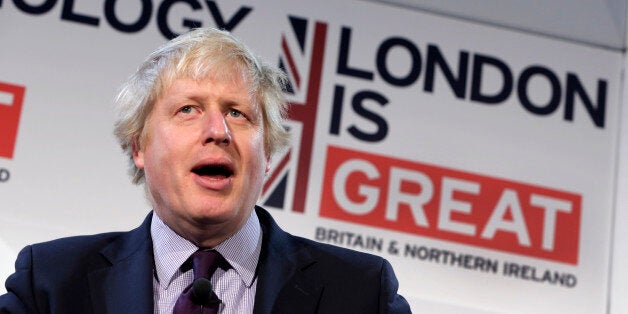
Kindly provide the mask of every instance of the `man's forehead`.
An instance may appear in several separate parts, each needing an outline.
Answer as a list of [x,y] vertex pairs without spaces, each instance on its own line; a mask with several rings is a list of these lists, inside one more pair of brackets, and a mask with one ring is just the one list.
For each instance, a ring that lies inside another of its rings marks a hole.
[[[258,94],[253,90],[248,82],[241,77],[239,82],[237,75],[227,76],[212,75],[197,79],[187,76],[175,78],[166,85],[162,85],[162,90],[156,96],[149,114],[152,114],[157,106],[162,107],[160,103],[164,104],[182,101],[186,99],[200,101],[204,100],[216,99],[226,103],[230,103],[247,106],[256,114],[263,114],[264,110],[262,101]],[[208,82],[212,84],[221,83],[224,87],[218,87],[217,93]]]
[[161,97],[166,92],[170,90],[176,82],[186,81],[193,82],[201,85],[210,81],[216,83],[222,83],[231,86],[241,86],[244,92],[248,93],[251,100],[255,100],[255,92],[254,87],[251,83],[248,75],[239,71],[232,71],[222,70],[220,71],[210,71],[199,73],[182,73],[165,77],[161,80],[160,89],[158,91],[157,98]]

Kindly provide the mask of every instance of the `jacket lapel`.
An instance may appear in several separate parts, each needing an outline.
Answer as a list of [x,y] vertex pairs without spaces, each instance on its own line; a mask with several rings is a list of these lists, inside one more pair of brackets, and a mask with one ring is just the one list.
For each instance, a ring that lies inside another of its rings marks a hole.
[[141,226],[123,235],[103,249],[100,253],[104,259],[108,262],[107,266],[98,268],[89,273],[89,280],[92,299],[95,313],[144,313],[149,314],[153,312],[153,267],[152,244],[150,236],[150,222],[153,215],[149,214]]
[[256,211],[263,231],[263,242],[258,269],[258,278],[254,314],[279,313],[315,313],[323,286],[319,284],[314,270],[316,262],[311,256],[308,251],[298,244],[293,238],[278,227],[268,212],[258,207]]

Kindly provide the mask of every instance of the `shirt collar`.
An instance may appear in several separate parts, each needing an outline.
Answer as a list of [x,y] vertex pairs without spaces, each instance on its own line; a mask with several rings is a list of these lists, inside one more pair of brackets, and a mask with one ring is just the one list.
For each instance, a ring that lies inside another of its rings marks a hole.
[[215,247],[215,248],[229,263],[239,275],[247,287],[251,287],[255,278],[255,272],[261,250],[262,239],[261,234],[261,229],[259,221],[254,210],[244,226],[238,232]]
[[[199,248],[189,241],[180,236],[171,229],[155,214],[153,214],[151,224],[151,234],[153,241],[153,249],[155,264],[155,273],[160,284],[168,287],[179,271],[180,266]],[[243,227],[232,236],[213,248],[217,251],[225,258],[237,273],[247,287],[252,286],[255,278],[255,273],[261,249],[261,229],[258,218],[254,210],[251,215]]]

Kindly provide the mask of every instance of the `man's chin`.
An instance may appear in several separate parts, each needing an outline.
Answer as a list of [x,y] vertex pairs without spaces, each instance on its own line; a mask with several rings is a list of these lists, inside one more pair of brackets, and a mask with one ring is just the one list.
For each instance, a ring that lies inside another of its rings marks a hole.
[[202,228],[204,227],[209,228],[216,227],[222,225],[228,224],[232,221],[236,219],[237,215],[236,211],[232,209],[218,208],[212,208],[208,209],[200,209],[196,211],[191,215],[191,219],[197,226]]

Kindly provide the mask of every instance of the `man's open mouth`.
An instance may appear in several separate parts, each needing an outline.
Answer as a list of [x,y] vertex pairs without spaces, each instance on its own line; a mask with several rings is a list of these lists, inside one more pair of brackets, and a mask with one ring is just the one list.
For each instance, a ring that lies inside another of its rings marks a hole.
[[230,166],[221,164],[216,164],[214,165],[201,165],[196,167],[192,169],[192,172],[200,176],[215,179],[222,179],[231,177],[233,174],[233,170]]

